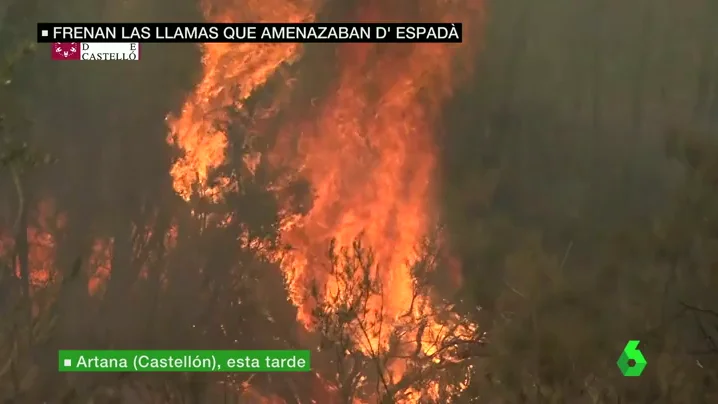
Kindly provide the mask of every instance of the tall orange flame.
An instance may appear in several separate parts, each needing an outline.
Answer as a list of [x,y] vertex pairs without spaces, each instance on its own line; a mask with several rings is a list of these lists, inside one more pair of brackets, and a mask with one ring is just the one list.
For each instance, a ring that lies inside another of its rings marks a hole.
[[[332,93],[319,107],[319,119],[303,126],[299,142],[300,174],[310,180],[316,195],[311,211],[282,234],[286,241],[294,247],[292,260],[286,261],[284,268],[288,274],[290,296],[300,309],[299,319],[309,325],[314,302],[306,297],[310,282],[318,282],[327,299],[341,291],[336,275],[327,273],[316,259],[323,256],[330,239],[335,239],[339,247],[349,247],[360,232],[365,244],[373,250],[377,273],[373,274],[385,287],[384,292],[369,299],[365,324],[374,324],[373,328],[357,337],[366,353],[387,351],[392,330],[406,325],[407,321],[416,323],[427,322],[423,328],[415,327],[404,335],[405,342],[422,343],[420,349],[430,356],[436,348],[432,341],[445,337],[447,323],[435,319],[427,296],[416,296],[411,264],[420,258],[417,249],[437,218],[433,217],[434,178],[437,162],[433,131],[441,104],[452,93],[455,56],[465,48],[443,44],[398,45],[342,45],[339,50],[340,76]],[[451,21],[457,17],[451,4],[437,5],[435,0],[424,1],[421,8],[432,10],[434,20]],[[400,378],[405,367],[400,361],[390,364],[391,377]],[[374,16],[382,13],[374,8],[367,11]],[[459,330],[469,334],[474,330]]]
[[[325,250],[330,238],[336,238],[339,246],[349,246],[360,232],[373,250],[382,272],[378,275],[384,284],[391,285],[392,293],[384,303],[386,312],[396,315],[407,311],[411,298],[412,278],[407,263],[417,259],[417,248],[431,224],[432,177],[435,171],[436,161],[432,130],[434,108],[448,89],[434,87],[446,84],[453,50],[445,45],[412,46],[397,52],[381,52],[378,45],[346,45],[341,50],[342,73],[333,95],[323,103],[318,123],[307,125],[300,138],[301,174],[310,180],[317,194],[312,209],[295,227],[284,234],[288,243],[297,248],[297,259],[307,262]],[[292,280],[292,290],[306,287],[304,280],[319,276],[307,265],[293,268],[298,272]],[[433,105],[427,105],[419,99],[426,90],[440,93],[428,99]]]
[[[449,319],[436,319],[427,296],[415,296],[410,263],[420,257],[417,248],[435,223],[433,204],[437,158],[434,134],[442,104],[453,92],[457,60],[470,59],[470,47],[463,44],[417,44],[407,45],[369,44],[346,44],[338,47],[338,76],[329,95],[314,104],[316,118],[287,125],[272,155],[295,164],[296,173],[310,182],[315,194],[310,211],[286,223],[281,234],[282,240],[294,247],[282,264],[291,301],[299,308],[298,320],[308,326],[314,302],[306,297],[310,282],[318,282],[320,290],[328,294],[337,288],[337,279],[320,264],[330,240],[334,239],[340,248],[350,246],[359,233],[376,257],[375,275],[389,290],[369,300],[370,316],[382,319],[383,327],[390,329],[408,321],[428,321],[422,339],[438,338]],[[295,44],[211,44],[204,47],[204,77],[188,99],[179,118],[171,120],[169,141],[184,153],[171,169],[176,192],[186,200],[196,191],[216,202],[231,181],[222,178],[218,185],[207,183],[212,170],[225,161],[226,134],[213,125],[230,119],[221,111],[230,105],[240,108],[252,92],[260,88],[282,63],[290,63],[300,56],[301,48]],[[215,17],[208,14],[208,19],[216,21],[310,21],[315,4],[304,3],[301,8],[288,0],[248,1]],[[481,16],[481,0],[415,0],[412,8],[421,10],[417,20],[477,22]],[[392,6],[378,1],[364,3],[363,19],[403,20],[401,15],[392,15]],[[378,333],[369,338],[367,350],[385,350],[390,333]],[[390,371],[400,377],[404,367],[399,363]],[[236,84],[242,90],[235,94],[228,90]],[[296,144],[287,138],[298,138]]]
[[[176,146],[184,153],[171,169],[175,191],[188,200],[196,188],[203,195],[217,201],[223,186],[229,184],[229,179],[219,179],[216,184],[207,184],[211,172],[224,162],[226,157],[227,136],[221,125],[228,121],[227,108],[232,107],[241,110],[244,102],[272,76],[281,65],[294,63],[300,55],[301,46],[297,44],[264,44],[260,43],[230,44],[204,44],[203,77],[193,94],[186,100],[179,118],[169,117],[171,131],[167,141]],[[227,5],[217,12],[210,7],[206,8],[205,15],[208,20],[219,22],[307,22],[313,19],[312,0],[289,1],[285,0],[238,0],[236,6]]]

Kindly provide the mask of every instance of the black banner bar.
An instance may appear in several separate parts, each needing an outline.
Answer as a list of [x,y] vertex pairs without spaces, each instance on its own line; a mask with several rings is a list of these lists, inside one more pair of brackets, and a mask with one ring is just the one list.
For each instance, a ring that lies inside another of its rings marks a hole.
[[118,24],[106,23],[39,23],[37,27],[38,43],[69,42],[87,42],[110,43],[114,42],[169,43],[294,43],[366,43],[377,42],[400,43],[459,43],[463,41],[462,23],[262,23],[253,24],[175,23],[122,23]]

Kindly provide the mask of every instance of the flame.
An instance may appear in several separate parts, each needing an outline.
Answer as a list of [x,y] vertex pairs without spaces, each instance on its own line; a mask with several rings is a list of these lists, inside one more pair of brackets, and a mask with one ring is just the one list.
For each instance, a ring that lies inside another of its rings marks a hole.
[[[392,285],[392,294],[384,303],[386,312],[395,316],[408,310],[411,299],[412,279],[407,263],[418,259],[416,249],[431,224],[432,177],[436,164],[435,151],[431,135],[430,110],[419,101],[420,92],[437,70],[445,67],[437,64],[448,61],[446,47],[441,45],[415,46],[404,56],[382,56],[380,60],[371,61],[379,45],[345,45],[341,51],[342,76],[333,95],[321,107],[321,115],[316,125],[307,125],[300,137],[302,175],[309,179],[316,193],[312,209],[296,226],[283,234],[289,244],[296,247],[296,261],[309,263],[317,253],[320,257],[331,237],[336,239],[339,247],[348,247],[360,232],[374,251],[381,271],[378,275],[385,285]],[[301,298],[308,279],[322,278],[321,274],[312,272],[313,265],[292,265],[295,271],[290,288],[296,300],[305,310],[299,315],[305,322],[312,306]],[[382,96],[374,101],[369,91],[376,91]],[[377,73],[370,76],[366,72],[369,68]]]
[[[56,209],[54,202],[49,198],[38,203],[37,208],[30,211],[30,220],[26,231],[28,244],[27,254],[30,283],[33,290],[46,287],[55,282],[58,271],[56,266],[57,240],[65,229],[67,225],[67,215]],[[92,296],[99,295],[111,275],[114,240],[112,237],[97,237],[93,240],[86,268],[88,272],[87,281],[87,293]],[[3,264],[9,264],[14,258],[15,237],[11,232],[5,231],[0,234],[0,259],[4,260]],[[177,225],[173,224],[164,235],[163,244],[166,251],[171,251],[176,246],[177,236]],[[152,226],[147,226],[143,229],[134,228],[135,232],[141,231],[141,242],[146,242],[152,235]],[[140,274],[141,278],[147,278],[149,260],[144,265]],[[15,277],[21,278],[21,271],[17,260],[14,266]],[[139,256],[138,248],[135,248],[135,256]]]
[[[100,296],[106,284],[111,279],[114,242],[114,237],[107,237],[103,238],[95,238],[90,255],[88,265],[90,271],[90,275],[88,281],[88,293],[92,296]],[[153,229],[151,225],[140,227],[133,225],[133,230],[134,238],[137,242],[134,247],[133,253],[135,257],[140,257],[142,260],[139,275],[139,279],[147,279],[150,271],[150,266],[159,258],[155,252],[144,255],[142,249],[144,245],[150,241],[153,236]],[[176,247],[178,227],[174,222],[164,234],[162,243],[165,254],[170,252]]]
[[95,239],[93,243],[92,250],[89,260],[89,266],[93,272],[90,275],[88,282],[88,293],[93,296],[97,295],[99,293],[110,277],[112,268],[111,264],[112,258],[112,253],[114,245],[114,239]]
[[[182,155],[171,167],[174,188],[185,200],[189,200],[194,190],[199,189],[201,195],[216,201],[221,197],[221,191],[230,184],[230,178],[219,178],[213,184],[208,183],[211,173],[225,162],[228,142],[226,131],[222,126],[228,122],[228,108],[241,110],[246,100],[258,89],[283,65],[292,63],[299,58],[301,49],[300,44],[276,44],[256,43],[234,44],[214,43],[203,45],[203,78],[194,91],[184,104],[179,117],[169,117],[170,134],[167,141],[181,149]],[[308,22],[313,19],[312,0],[302,0],[294,2],[286,0],[237,0],[237,6],[221,8],[227,12],[215,13],[210,6],[204,10],[207,20],[219,22]],[[246,164],[251,171],[256,156],[249,155]]]
[[[315,192],[312,210],[285,230],[282,237],[293,247],[291,260],[284,261],[291,300],[300,308],[299,320],[309,326],[315,302],[306,296],[309,282],[318,282],[325,300],[340,300],[343,290],[337,275],[327,273],[317,259],[323,256],[330,239],[336,240],[338,248],[350,248],[357,235],[362,234],[364,244],[373,250],[375,262],[373,275],[385,286],[384,292],[369,299],[365,322],[374,328],[355,336],[366,353],[387,351],[391,333],[383,330],[406,329],[407,323],[427,323],[420,328],[416,326],[403,336],[430,357],[436,353],[436,341],[446,337],[447,323],[437,319],[428,296],[416,296],[411,264],[420,259],[421,251],[416,250],[435,223],[433,200],[437,159],[434,131],[442,102],[451,95],[454,83],[454,62],[466,47],[442,44],[393,45],[371,44],[348,44],[340,47],[338,52],[340,76],[330,96],[318,105],[318,119],[299,128],[299,174],[310,181]],[[457,11],[480,5],[469,1],[437,4],[435,0],[421,1],[421,9],[431,10],[433,21],[456,21],[461,18]],[[395,380],[404,373],[406,364],[396,360],[389,369]],[[364,14],[383,15],[380,7],[367,7]],[[470,327],[451,331],[470,335],[476,328]],[[281,149],[274,152],[285,155],[289,152]]]
[[[443,102],[450,97],[457,81],[456,73],[457,63],[471,59],[471,47],[464,44],[345,44],[337,47],[338,76],[327,96],[312,102],[312,119],[292,121],[286,126],[276,147],[266,156],[270,162],[282,161],[294,166],[295,174],[311,183],[315,195],[308,213],[283,217],[281,239],[294,248],[279,262],[286,276],[290,299],[298,308],[298,320],[309,329],[312,324],[311,313],[317,302],[307,296],[310,284],[317,282],[325,300],[331,304],[332,294],[343,293],[337,275],[328,273],[325,265],[327,244],[334,239],[339,248],[350,248],[358,234],[374,254],[373,276],[385,286],[384,293],[370,298],[366,321],[388,330],[406,327],[407,323],[424,324],[405,336],[427,356],[436,354],[435,341],[446,336],[447,331],[470,334],[477,328],[471,324],[459,329],[448,327],[446,322],[459,322],[458,316],[439,319],[429,296],[416,296],[411,264],[421,258],[423,251],[417,250],[436,223],[434,200],[436,192],[437,150],[435,132]],[[170,142],[183,153],[170,170],[176,192],[187,201],[195,193],[217,203],[224,193],[237,188],[232,179],[224,177],[211,181],[213,171],[226,161],[227,133],[222,127],[230,118],[226,112],[227,107],[242,109],[244,102],[276,73],[281,65],[295,62],[301,55],[301,47],[296,44],[206,44],[203,49],[203,78],[186,101],[179,117],[170,119]],[[304,2],[301,7],[288,0],[246,1],[234,8],[222,6],[223,13],[205,14],[210,21],[311,21],[316,5]],[[416,0],[413,8],[419,8],[422,20],[478,22],[482,15],[482,0]],[[405,20],[405,16],[390,14],[397,9],[379,1],[367,1],[360,14],[362,20]],[[355,336],[365,353],[387,350],[390,333],[372,329],[368,334]],[[421,392],[410,391],[408,402],[418,402],[422,394],[435,397],[439,392],[435,382]],[[389,370],[391,378],[399,379],[409,365],[403,361],[395,361]],[[244,162],[251,173],[257,163],[258,157],[254,154]],[[231,86],[237,86],[241,91],[231,92]],[[455,271],[450,276],[458,279]]]
[[[28,265],[30,283],[34,288],[47,286],[52,280],[56,273],[54,266],[56,250],[56,233],[65,227],[67,219],[65,215],[57,211],[52,200],[45,200],[40,202],[35,210],[31,211],[29,217],[30,223],[27,229]],[[15,236],[9,232],[5,232],[0,237],[0,257],[6,260],[12,259],[15,246]],[[15,276],[20,278],[21,274],[19,262],[15,261]]]

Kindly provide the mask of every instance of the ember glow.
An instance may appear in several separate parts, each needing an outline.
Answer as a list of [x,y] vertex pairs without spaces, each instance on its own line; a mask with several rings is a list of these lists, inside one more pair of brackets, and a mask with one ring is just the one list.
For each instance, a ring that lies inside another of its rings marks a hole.
[[[310,330],[312,325],[311,313],[317,302],[309,296],[310,285],[317,284],[325,304],[343,293],[338,277],[327,272],[326,251],[332,239],[340,249],[350,247],[358,235],[374,253],[373,277],[384,285],[384,291],[369,299],[366,322],[377,324],[368,334],[355,336],[358,346],[367,353],[387,350],[391,331],[412,322],[425,324],[405,337],[427,355],[434,355],[436,348],[432,343],[448,332],[469,334],[475,331],[475,326],[451,327],[452,318],[437,319],[429,296],[416,296],[410,265],[423,254],[418,248],[436,223],[435,207],[437,154],[436,143],[440,109],[454,90],[456,65],[470,58],[472,47],[466,44],[344,44],[337,47],[336,60],[338,74],[326,94],[313,102],[306,118],[300,117],[285,124],[276,147],[267,158],[292,165],[297,176],[305,179],[312,185],[313,197],[310,210],[302,215],[285,218],[281,239],[294,249],[279,262],[286,277],[289,297],[298,309],[298,321]],[[226,161],[227,135],[217,125],[230,119],[222,111],[231,105],[240,110],[245,101],[274,75],[282,64],[291,64],[301,57],[301,44],[206,44],[204,48],[204,77],[187,100],[179,117],[171,119],[169,142],[180,150],[181,156],[171,169],[175,191],[187,201],[194,194],[216,201],[237,187],[229,177],[210,182],[211,171]],[[300,6],[287,0],[246,1],[226,10],[225,14],[207,14],[210,21],[311,21],[317,6],[306,2]],[[482,17],[480,0],[418,0],[408,7],[423,14],[418,18],[429,21],[463,21],[467,29]],[[393,7],[381,2],[368,1],[357,14],[362,21],[405,20]],[[396,360],[389,368],[391,378],[400,378],[408,364]],[[431,395],[438,388],[433,384],[423,393]],[[244,165],[255,165],[256,155]],[[236,85],[240,92],[230,91]]]
[[[30,282],[33,287],[43,287],[50,283],[56,273],[55,263],[56,245],[56,234],[66,226],[66,216],[55,209],[54,203],[50,200],[45,200],[29,213],[29,225],[27,229],[27,245],[28,267]],[[6,232],[0,236],[0,256],[9,259],[14,258],[15,236],[10,232]],[[15,262],[15,274],[20,279],[21,271],[19,262]]]

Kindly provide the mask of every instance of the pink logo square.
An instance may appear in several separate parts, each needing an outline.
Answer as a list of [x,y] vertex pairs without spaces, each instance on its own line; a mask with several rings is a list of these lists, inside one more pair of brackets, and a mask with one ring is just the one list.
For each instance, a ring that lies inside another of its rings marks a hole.
[[81,53],[80,50],[80,43],[76,43],[53,43],[52,47],[51,60],[80,60]]

